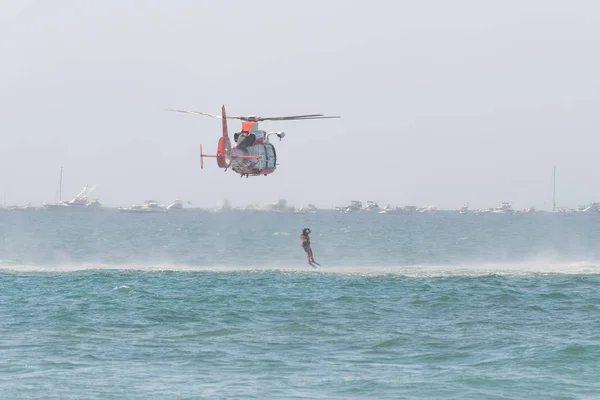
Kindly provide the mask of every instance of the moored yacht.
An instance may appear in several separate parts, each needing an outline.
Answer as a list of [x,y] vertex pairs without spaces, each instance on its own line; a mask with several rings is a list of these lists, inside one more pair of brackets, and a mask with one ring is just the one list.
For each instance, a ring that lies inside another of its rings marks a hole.
[[100,209],[101,205],[97,198],[92,200],[93,201],[88,201],[88,195],[94,190],[96,186],[94,186],[91,188],[86,184],[84,188],[72,199],[66,202],[61,200],[53,203],[43,203],[43,208],[48,210],[49,209]]
[[560,213],[569,214],[573,214],[577,212],[577,210],[571,208],[565,207],[555,207],[553,211],[553,212]]
[[384,207],[384,208],[379,211],[379,214],[390,214],[394,212],[394,208],[389,204]]
[[591,214],[596,214],[600,213],[600,203],[592,202],[594,203],[590,203],[588,206],[580,207],[579,207],[577,211],[579,212]]
[[174,202],[167,207],[167,210],[172,211],[183,211],[184,209],[182,200],[178,199],[177,198]]
[[88,208],[93,208],[100,209],[102,206],[98,199],[94,199],[87,203],[86,206]]
[[512,207],[509,202],[502,202],[501,206],[497,207],[492,210],[492,213],[499,214],[513,214],[516,212],[515,211]]
[[117,208],[117,212],[130,213],[167,213],[168,211],[166,207],[153,200],[146,200],[143,205],[133,205],[129,208],[121,207],[120,206]]
[[35,210],[35,207],[30,203],[29,203],[25,206],[16,206],[18,205],[9,206],[3,205],[5,206],[0,206],[0,211],[26,211]]
[[379,211],[380,209],[379,205],[376,202],[372,201],[367,201],[364,207],[364,210],[369,211]]
[[302,214],[309,213],[313,214],[317,212],[318,210],[316,206],[312,204],[308,204],[307,206],[304,206],[297,209],[294,212],[298,214]]
[[360,201],[353,200],[348,207],[347,205],[345,212],[347,213],[354,212],[362,210],[363,206],[362,202]]
[[475,215],[479,215],[492,213],[494,209],[492,208],[488,208],[490,209],[477,209],[479,210],[475,211]]

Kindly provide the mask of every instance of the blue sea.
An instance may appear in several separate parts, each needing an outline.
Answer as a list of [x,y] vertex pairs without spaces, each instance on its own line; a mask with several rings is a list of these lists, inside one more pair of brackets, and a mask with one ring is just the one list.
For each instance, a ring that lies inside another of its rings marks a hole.
[[[0,399],[537,399],[600,399],[600,215],[537,213],[509,215],[460,215],[456,212],[404,215],[367,213],[347,214],[326,211],[310,214],[193,211],[164,214],[120,214],[110,210],[95,212],[36,211],[0,213]],[[299,236],[303,227],[310,227],[315,259],[323,266],[315,269],[307,264]]]

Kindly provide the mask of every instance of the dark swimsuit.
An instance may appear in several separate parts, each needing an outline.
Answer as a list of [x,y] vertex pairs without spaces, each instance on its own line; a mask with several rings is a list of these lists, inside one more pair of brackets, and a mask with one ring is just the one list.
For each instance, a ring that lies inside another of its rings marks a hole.
[[307,255],[307,258],[310,260],[308,261],[312,260],[313,256],[312,251],[310,244],[310,238],[306,235],[302,234],[300,238],[301,238],[302,242],[302,246],[304,249]]

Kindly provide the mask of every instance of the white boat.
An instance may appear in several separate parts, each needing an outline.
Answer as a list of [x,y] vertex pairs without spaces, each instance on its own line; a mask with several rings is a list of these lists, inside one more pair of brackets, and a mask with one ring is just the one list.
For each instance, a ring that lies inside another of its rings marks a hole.
[[513,214],[516,212],[508,202],[504,202],[498,207],[494,208],[491,212],[495,214]]
[[377,213],[382,214],[390,214],[394,212],[394,208],[389,204],[382,209]]
[[346,208],[345,212],[347,213],[356,212],[362,210],[363,206],[362,202],[360,201],[353,200]]
[[60,171],[60,175],[58,188],[57,193],[58,201],[57,201],[53,203],[45,203],[45,201],[42,205],[44,209],[48,209],[53,208],[60,206],[62,206],[61,207],[66,205],[66,203],[62,201],[62,178],[63,168],[61,167]]
[[35,207],[30,203],[29,203],[25,206],[8,206],[0,207],[0,211],[31,211],[35,210]]
[[459,210],[459,214],[467,214],[468,212],[468,203],[465,203]]
[[36,209],[33,207],[31,203],[28,203],[26,207],[14,205],[7,205],[7,195],[6,190],[5,188],[4,199],[4,204],[0,206],[0,211],[23,211],[32,210]]
[[92,200],[93,201],[88,201],[88,195],[97,187],[95,186],[89,189],[89,185],[86,184],[82,190],[72,199],[66,202],[62,200],[62,167],[61,167],[59,184],[58,193],[58,201],[51,203],[43,203],[43,208],[46,209],[93,209],[101,209],[101,205],[97,198]]
[[376,202],[372,201],[367,201],[364,207],[364,210],[369,211],[379,211],[380,209],[379,205]]
[[313,214],[317,212],[317,207],[312,204],[310,204],[304,207],[300,207],[300,208],[295,210],[295,213],[300,214],[304,214],[309,213]]
[[591,203],[587,206],[579,207],[577,211],[583,213],[593,214],[597,214],[600,213],[600,203],[593,202],[595,203]]
[[565,207],[555,207],[555,208],[553,211],[553,212],[569,214],[573,214],[577,212],[577,210],[571,208]]
[[177,198],[174,202],[167,207],[167,210],[172,211],[183,211],[184,209],[182,200],[178,199]]
[[66,209],[64,208],[75,209],[100,209],[102,206],[98,200],[99,199],[94,199],[91,201],[88,200],[88,195],[95,189],[95,185],[91,188],[86,184],[82,190],[72,199],[66,202],[60,200],[54,203],[44,203],[43,206],[46,209],[55,209],[59,208]]
[[438,212],[438,208],[436,206],[432,205],[425,207],[420,209],[419,212],[424,213],[436,213]]
[[477,209],[479,210],[475,211],[475,215],[479,215],[491,213],[493,209]]
[[98,199],[94,199],[92,200],[86,204],[86,207],[89,208],[94,208],[98,209],[102,207],[102,206]]
[[130,213],[168,213],[168,209],[164,206],[153,200],[146,200],[143,205],[133,205],[130,208],[120,207],[117,208],[117,212]]

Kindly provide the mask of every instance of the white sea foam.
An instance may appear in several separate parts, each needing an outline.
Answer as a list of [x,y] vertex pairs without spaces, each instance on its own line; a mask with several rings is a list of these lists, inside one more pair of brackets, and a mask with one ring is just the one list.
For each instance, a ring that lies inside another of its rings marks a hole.
[[315,268],[305,265],[279,266],[240,266],[230,265],[208,266],[169,264],[136,264],[114,265],[89,263],[83,264],[37,265],[10,265],[0,266],[0,271],[16,273],[24,272],[49,273],[63,273],[87,271],[104,271],[113,270],[151,272],[173,271],[180,272],[216,272],[220,273],[251,272],[259,273],[272,272],[352,275],[363,276],[376,276],[393,275],[411,277],[481,276],[488,275],[537,275],[560,274],[564,275],[589,274],[600,274],[600,262],[592,262],[586,261],[557,263],[536,261],[517,263],[479,263],[452,265],[407,265],[371,266],[367,265],[353,266],[326,266]]

